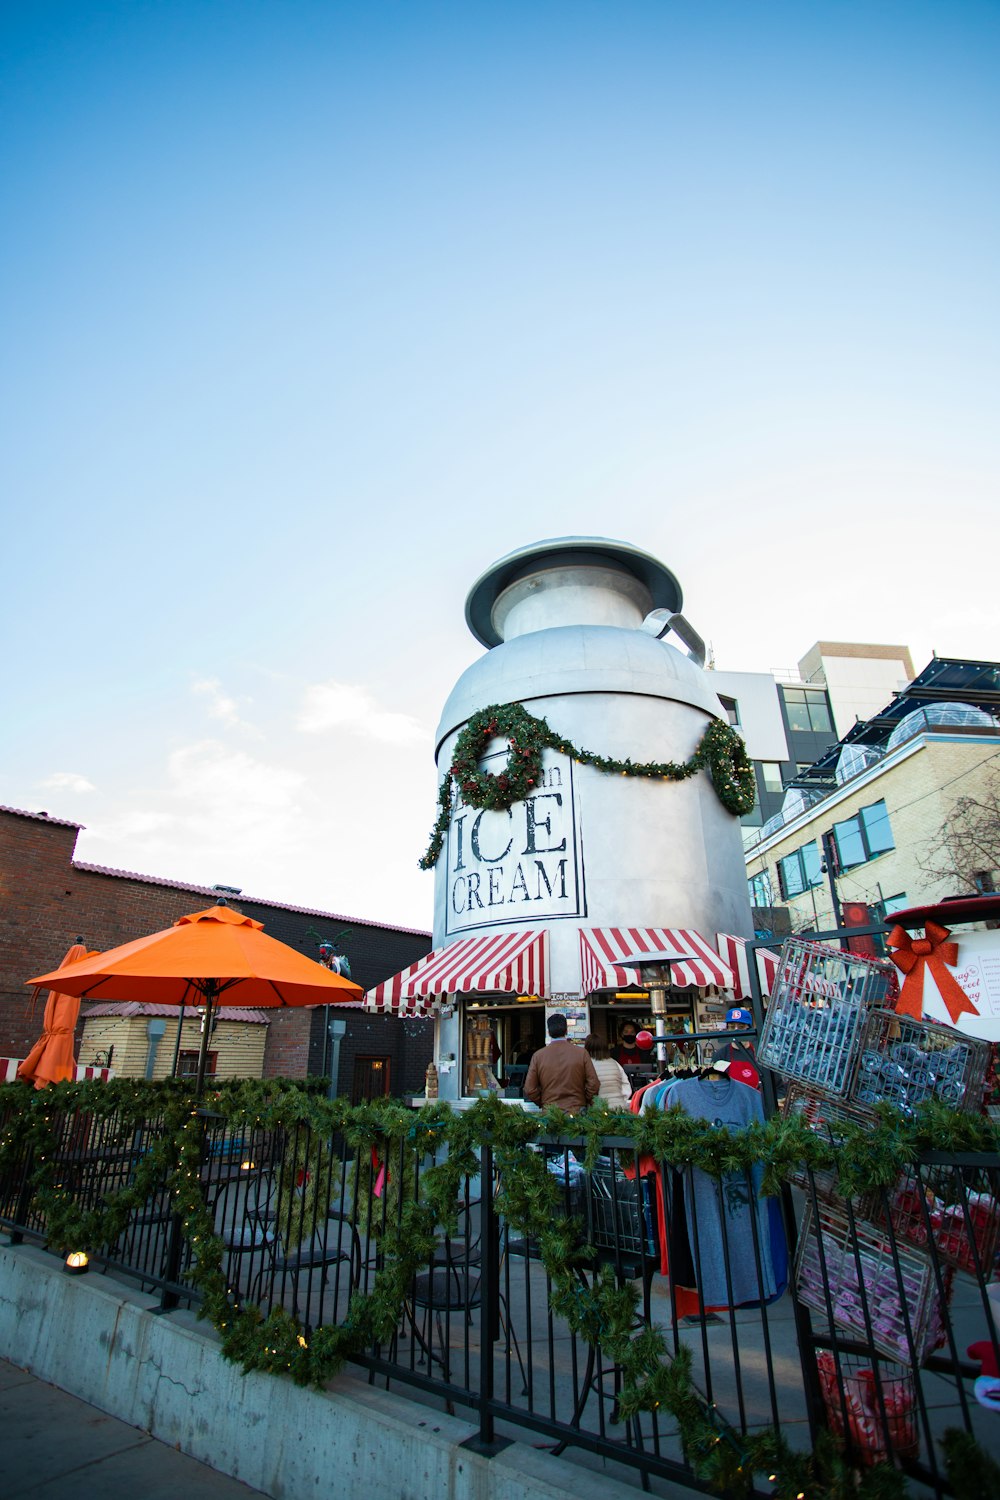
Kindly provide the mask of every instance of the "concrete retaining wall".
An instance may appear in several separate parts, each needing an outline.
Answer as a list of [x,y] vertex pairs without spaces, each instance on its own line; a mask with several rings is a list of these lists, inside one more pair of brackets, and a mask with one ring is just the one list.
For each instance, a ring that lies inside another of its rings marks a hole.
[[351,1376],[339,1376],[325,1392],[302,1389],[289,1380],[241,1371],[222,1357],[213,1333],[187,1313],[154,1316],[156,1302],[95,1272],[70,1278],[55,1258],[32,1246],[0,1246],[0,1354],[33,1374],[277,1499],[334,1493],[341,1500],[555,1500],[635,1500],[637,1489],[515,1442],[490,1459],[460,1446],[478,1431],[472,1424],[375,1388]]

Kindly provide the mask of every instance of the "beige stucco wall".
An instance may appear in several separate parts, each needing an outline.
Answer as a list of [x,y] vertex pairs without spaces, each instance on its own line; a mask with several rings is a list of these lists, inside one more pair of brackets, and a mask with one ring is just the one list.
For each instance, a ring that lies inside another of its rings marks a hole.
[[988,775],[997,768],[997,738],[920,735],[747,854],[748,878],[767,870],[772,880],[773,904],[788,907],[796,931],[806,926],[833,927],[834,923],[828,880],[792,899],[781,897],[777,862],[867,806],[884,799],[896,848],[838,876],[839,899],[871,902],[905,893],[909,905],[921,904],[959,893],[953,882],[931,880],[917,862],[932,851],[939,830],[960,799],[983,792]]
[[[96,1053],[114,1047],[112,1066],[117,1076],[144,1077],[149,1044],[147,1026],[149,1016],[140,1015],[132,1017],[100,1016],[85,1020],[78,1061],[82,1065],[93,1065]],[[218,1053],[215,1078],[262,1077],[267,1025],[223,1020],[219,1022],[210,1042],[210,1050]],[[165,1031],[158,1048],[153,1076],[157,1079],[168,1077],[172,1066],[177,1034],[177,1019],[168,1016],[165,1020]],[[181,1051],[197,1052],[201,1043],[200,1022],[194,1018],[183,1021]]]

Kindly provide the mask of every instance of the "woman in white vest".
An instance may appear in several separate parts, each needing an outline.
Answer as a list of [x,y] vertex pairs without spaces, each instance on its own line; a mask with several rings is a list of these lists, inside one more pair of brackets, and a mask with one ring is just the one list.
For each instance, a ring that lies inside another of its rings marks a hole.
[[632,1095],[632,1087],[624,1070],[619,1063],[611,1057],[608,1045],[601,1037],[592,1033],[585,1040],[584,1045],[591,1058],[600,1082],[599,1097],[606,1101],[611,1109],[627,1109]]

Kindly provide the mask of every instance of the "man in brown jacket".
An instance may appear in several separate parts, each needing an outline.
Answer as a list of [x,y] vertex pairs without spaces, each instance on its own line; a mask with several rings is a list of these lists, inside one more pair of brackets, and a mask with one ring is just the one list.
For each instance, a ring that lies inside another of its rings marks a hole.
[[567,1039],[567,1020],[564,1014],[556,1013],[549,1017],[547,1026],[551,1042],[533,1054],[525,1081],[524,1098],[543,1107],[555,1106],[570,1114],[582,1112],[599,1093],[600,1084],[596,1071],[587,1052]]

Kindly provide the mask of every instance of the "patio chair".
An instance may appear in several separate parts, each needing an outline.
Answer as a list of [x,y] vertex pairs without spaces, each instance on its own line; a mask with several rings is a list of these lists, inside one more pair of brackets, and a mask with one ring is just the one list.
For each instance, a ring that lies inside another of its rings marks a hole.
[[330,1268],[343,1262],[349,1266],[349,1285],[352,1291],[360,1284],[362,1261],[360,1239],[350,1216],[338,1209],[331,1209],[296,1249],[286,1246],[275,1203],[278,1182],[272,1172],[259,1175],[252,1194],[248,1194],[245,1222],[224,1241],[228,1250],[234,1254],[264,1252],[259,1265],[251,1280],[249,1294],[252,1300],[260,1301],[267,1285],[272,1301],[276,1284],[291,1283],[293,1316],[298,1318],[300,1284],[304,1275],[311,1282],[313,1273],[320,1272],[322,1286],[327,1285]]
[[[457,1235],[444,1235],[427,1268],[416,1273],[403,1309],[404,1321],[409,1322],[416,1340],[429,1364],[439,1363],[446,1381],[450,1374],[450,1352],[445,1336],[442,1314],[464,1313],[466,1327],[472,1324],[472,1311],[481,1306],[482,1245],[479,1233],[473,1237],[469,1228],[469,1211],[477,1205],[471,1202],[459,1208]],[[435,1353],[431,1327],[432,1319],[440,1353]],[[422,1328],[418,1326],[417,1312],[422,1312]]]

